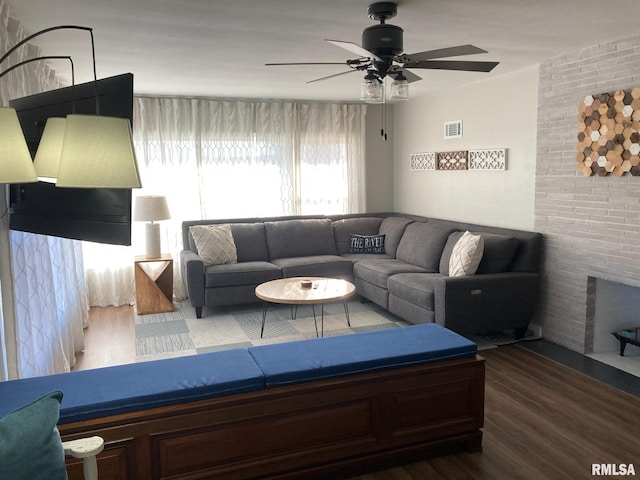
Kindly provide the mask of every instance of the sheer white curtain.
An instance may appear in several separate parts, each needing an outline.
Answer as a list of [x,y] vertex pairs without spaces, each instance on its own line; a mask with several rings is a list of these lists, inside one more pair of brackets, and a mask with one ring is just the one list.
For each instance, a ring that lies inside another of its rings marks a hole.
[[[364,105],[312,103],[136,97],[134,101],[134,139],[143,186],[134,196],[150,194],[166,195],[172,219],[161,223],[163,252],[171,253],[176,262],[183,247],[181,221],[195,219],[270,216],[293,214],[324,214],[361,212],[364,207]],[[100,247],[101,253],[93,253],[102,259],[111,258],[96,268],[93,254],[85,258],[91,305],[131,303],[135,301],[132,286],[132,253],[143,253],[144,237],[143,226],[134,223],[133,247],[120,256],[121,263],[114,261],[116,253],[106,254],[111,247]],[[186,297],[179,268],[174,268],[174,294],[177,300]],[[113,282],[119,278],[126,278],[121,283]]]
[[21,378],[45,375],[69,371],[75,362],[74,354],[83,347],[83,328],[88,318],[88,304],[85,292],[83,262],[80,242],[61,238],[11,231],[13,281],[16,302],[19,372]]
[[363,135],[364,129],[364,106],[347,104],[300,104],[298,117],[299,159],[298,164],[300,169],[299,178],[301,195],[300,214],[334,214],[363,212],[365,207],[365,171]]
[[[74,364],[74,353],[83,347],[82,329],[88,318],[88,305],[86,300],[83,275],[83,265],[79,242],[70,240],[18,232],[9,232],[8,225],[6,191],[3,185],[0,203],[0,273],[2,296],[0,357],[1,361],[0,379],[36,376],[66,371]],[[0,82],[0,104],[7,106],[10,99],[49,90],[59,86],[54,77],[54,72],[43,62],[33,62],[12,72]],[[11,18],[8,6],[4,0],[0,0],[0,52],[6,51],[26,36],[17,20]],[[35,47],[25,46],[17,51],[3,66],[7,67],[26,59],[39,56]]]

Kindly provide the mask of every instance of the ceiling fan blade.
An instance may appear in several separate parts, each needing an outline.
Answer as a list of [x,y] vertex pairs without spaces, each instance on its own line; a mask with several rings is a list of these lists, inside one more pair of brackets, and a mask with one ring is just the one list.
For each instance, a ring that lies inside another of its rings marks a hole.
[[348,71],[347,71],[331,75],[319,78],[312,80],[306,82],[307,84],[316,82],[329,79],[340,76],[346,74],[358,71],[359,70],[350,70]]
[[405,54],[398,56],[397,61],[404,63],[411,63],[428,60],[449,57],[475,54],[488,53],[487,51],[473,45],[467,44],[468,45],[463,45],[439,49],[415,53],[413,54]]
[[376,60],[381,61],[381,59],[373,53],[354,43],[350,42],[335,40],[326,39],[324,40],[357,55],[360,57],[364,57],[371,58]]
[[435,69],[468,71],[483,72],[489,72],[499,64],[499,62],[489,62],[467,61],[447,61],[438,60],[434,61],[422,61],[403,65],[406,68]]
[[402,69],[402,67],[394,66],[389,69],[388,74],[392,77],[401,73],[402,73],[409,83],[415,82],[423,78],[407,70]]
[[344,62],[295,62],[291,63],[266,63],[265,66],[289,66],[310,65],[346,65],[346,63]]

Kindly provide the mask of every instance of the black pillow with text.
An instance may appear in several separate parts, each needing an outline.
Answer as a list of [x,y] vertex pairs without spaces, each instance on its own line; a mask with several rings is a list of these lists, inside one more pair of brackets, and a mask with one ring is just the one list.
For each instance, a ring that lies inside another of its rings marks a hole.
[[357,253],[384,254],[385,250],[384,241],[385,243],[385,234],[371,235],[362,235],[352,234],[350,238],[350,253]]

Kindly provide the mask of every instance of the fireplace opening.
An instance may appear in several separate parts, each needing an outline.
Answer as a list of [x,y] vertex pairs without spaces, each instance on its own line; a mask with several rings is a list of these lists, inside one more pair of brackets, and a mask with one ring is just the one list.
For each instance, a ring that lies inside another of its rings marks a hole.
[[586,351],[588,356],[640,377],[640,347],[633,345],[627,345],[623,356],[619,355],[620,342],[611,334],[613,332],[632,327],[640,327],[640,288],[595,277],[589,277],[588,281],[587,310],[588,319],[587,326],[591,328],[591,332],[587,331],[587,337]]

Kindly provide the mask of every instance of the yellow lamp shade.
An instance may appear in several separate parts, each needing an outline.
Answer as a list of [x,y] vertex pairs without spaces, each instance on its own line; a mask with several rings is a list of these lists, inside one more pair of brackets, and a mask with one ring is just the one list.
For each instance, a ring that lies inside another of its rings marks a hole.
[[37,181],[36,173],[33,164],[15,109],[4,107],[0,107],[0,184],[29,183]]
[[52,117],[47,120],[36,154],[34,161],[34,166],[39,179],[45,181],[55,181],[58,175],[59,164],[65,131],[66,119],[58,117]]
[[130,123],[128,119],[93,115],[67,115],[63,145],[62,145],[56,185],[60,187],[91,188],[141,188],[141,183],[134,150]]

